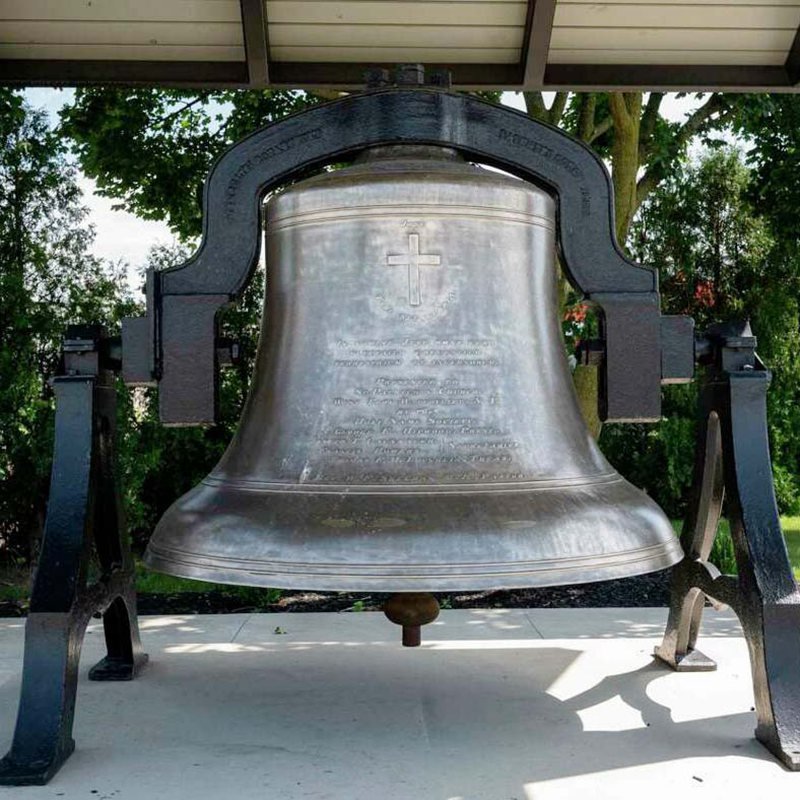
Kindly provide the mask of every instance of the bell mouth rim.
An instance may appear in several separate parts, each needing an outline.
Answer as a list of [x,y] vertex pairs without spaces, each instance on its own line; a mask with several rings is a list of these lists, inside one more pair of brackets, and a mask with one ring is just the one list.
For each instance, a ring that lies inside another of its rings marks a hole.
[[380,494],[393,495],[410,493],[431,495],[442,494],[463,494],[508,493],[555,490],[585,486],[621,483],[629,483],[614,470],[590,476],[543,478],[534,480],[497,482],[488,479],[484,482],[423,484],[415,483],[397,483],[398,478],[393,478],[393,484],[349,484],[301,483],[273,481],[259,481],[218,477],[212,474],[202,480],[200,484],[213,488],[223,487],[250,493],[297,493],[306,494],[369,495]]
[[321,590],[428,591],[517,588],[587,583],[666,569],[681,560],[683,552],[671,524],[656,503],[615,472],[605,483],[524,491],[498,492],[490,485],[466,498],[455,492],[402,492],[389,495],[382,486],[367,494],[307,492],[250,492],[199,485],[171,506],[159,522],[148,545],[145,564],[157,570],[190,578],[242,585]]
[[232,585],[326,591],[430,591],[437,592],[539,588],[591,583],[651,573],[672,567],[685,556],[676,536],[673,541],[664,541],[631,550],[607,553],[599,558],[597,554],[566,558],[472,564],[448,564],[444,570],[440,564],[362,565],[348,563],[344,575],[341,564],[315,564],[273,561],[249,561],[241,558],[202,557],[174,548],[148,546],[144,559],[145,567],[179,577]]

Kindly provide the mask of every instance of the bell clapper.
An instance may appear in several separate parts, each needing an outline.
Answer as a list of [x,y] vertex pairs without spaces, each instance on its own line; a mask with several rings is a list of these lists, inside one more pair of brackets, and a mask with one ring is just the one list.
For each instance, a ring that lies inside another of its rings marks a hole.
[[421,642],[421,626],[431,623],[438,617],[440,609],[438,601],[431,593],[398,593],[389,598],[383,608],[385,616],[392,622],[402,626],[402,646],[407,647],[418,647]]

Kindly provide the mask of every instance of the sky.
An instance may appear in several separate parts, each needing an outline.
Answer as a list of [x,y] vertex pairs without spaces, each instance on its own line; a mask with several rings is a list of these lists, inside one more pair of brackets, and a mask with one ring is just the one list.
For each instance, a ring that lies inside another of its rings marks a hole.
[[[175,238],[165,223],[159,221],[143,220],[124,210],[113,208],[117,202],[96,194],[94,182],[82,174],[79,183],[84,195],[84,203],[89,208],[89,220],[95,227],[96,236],[92,250],[95,255],[116,263],[122,262],[127,265],[128,280],[131,287],[137,287],[141,281],[140,273],[147,260],[147,255],[152,245],[172,243]],[[74,91],[70,89],[33,88],[25,90],[26,97],[31,106],[46,110],[54,124],[57,120],[58,110],[72,99]],[[662,114],[671,121],[680,121],[702,102],[693,96],[680,97],[673,94],[667,96],[661,106]],[[507,92],[502,96],[505,105],[524,110],[522,94]],[[550,103],[552,93],[545,93],[545,101]]]
[[[96,194],[94,181],[81,174],[79,184],[84,196],[84,204],[89,208],[89,220],[95,227],[96,236],[92,250],[95,255],[116,263],[121,261],[128,265],[128,280],[131,287],[140,284],[139,272],[146,262],[147,253],[154,244],[171,243],[175,238],[165,223],[158,221],[144,220],[126,211],[113,208],[117,202]],[[74,91],[70,89],[35,88],[25,90],[26,97],[31,106],[46,110],[54,124],[57,119],[58,110],[72,99]]]

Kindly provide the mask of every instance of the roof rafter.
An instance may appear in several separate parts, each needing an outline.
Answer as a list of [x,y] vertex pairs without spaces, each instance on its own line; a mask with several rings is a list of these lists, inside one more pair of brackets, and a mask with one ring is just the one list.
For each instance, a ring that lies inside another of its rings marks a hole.
[[546,70],[555,12],[556,0],[529,0],[525,38],[522,57],[523,85],[525,89],[536,89],[542,87]]
[[269,60],[267,34],[266,5],[264,0],[240,0],[241,7],[243,31],[250,86],[254,88],[266,88],[269,84]]
[[800,27],[799,27],[794,39],[785,64],[790,84],[794,86],[800,86]]

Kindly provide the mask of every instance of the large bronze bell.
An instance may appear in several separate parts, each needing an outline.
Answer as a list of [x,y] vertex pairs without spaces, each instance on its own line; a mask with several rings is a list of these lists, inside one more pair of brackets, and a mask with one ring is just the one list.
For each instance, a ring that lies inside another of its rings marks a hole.
[[468,165],[454,152],[439,147],[395,146],[369,150],[351,167],[313,177],[272,198],[267,207],[267,293],[260,347],[250,393],[237,434],[213,473],[169,509],[154,532],[146,557],[148,566],[179,576],[257,586],[412,592],[530,587],[594,581],[663,569],[683,556],[670,523],[655,503],[611,469],[588,432],[577,406],[557,315],[554,199],[526,182]]

